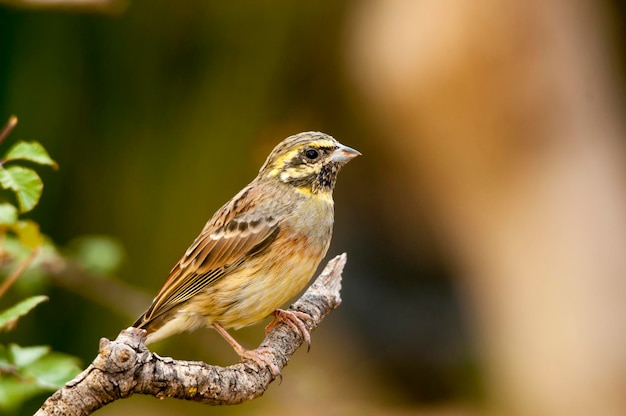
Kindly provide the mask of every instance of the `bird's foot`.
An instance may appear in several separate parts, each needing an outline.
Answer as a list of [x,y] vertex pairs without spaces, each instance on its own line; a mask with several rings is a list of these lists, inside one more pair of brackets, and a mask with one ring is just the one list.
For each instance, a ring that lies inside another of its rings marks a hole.
[[267,325],[265,330],[266,334],[274,328],[279,322],[283,322],[289,326],[293,330],[301,333],[307,345],[307,351],[310,351],[311,340],[310,333],[303,321],[309,320],[310,318],[308,314],[302,312],[277,309],[272,314],[276,318]]
[[241,357],[242,361],[247,359],[253,361],[261,367],[267,367],[270,371],[274,379],[275,378],[282,375],[279,367],[274,364],[266,354],[271,350],[266,347],[261,347],[254,350],[249,350],[245,349],[239,352]]

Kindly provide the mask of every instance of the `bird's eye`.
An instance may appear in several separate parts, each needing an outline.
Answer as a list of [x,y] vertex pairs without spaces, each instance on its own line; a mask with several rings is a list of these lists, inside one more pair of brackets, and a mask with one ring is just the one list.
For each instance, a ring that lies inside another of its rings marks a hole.
[[305,156],[310,160],[314,160],[319,156],[319,152],[317,150],[313,149],[308,149],[307,151],[306,149]]

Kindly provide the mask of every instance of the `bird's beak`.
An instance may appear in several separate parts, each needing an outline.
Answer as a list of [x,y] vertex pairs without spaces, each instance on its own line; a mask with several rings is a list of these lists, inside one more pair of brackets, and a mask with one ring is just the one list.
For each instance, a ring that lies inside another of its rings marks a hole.
[[356,157],[362,154],[358,151],[345,145],[339,144],[338,148],[334,150],[330,157],[330,161],[335,162],[341,163],[345,163]]

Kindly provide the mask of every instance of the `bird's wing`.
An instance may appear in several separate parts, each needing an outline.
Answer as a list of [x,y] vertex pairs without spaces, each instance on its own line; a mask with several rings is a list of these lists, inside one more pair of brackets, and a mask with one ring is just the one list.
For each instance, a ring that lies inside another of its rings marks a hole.
[[273,217],[269,216],[253,220],[245,220],[231,219],[219,227],[212,226],[210,222],[196,239],[170,273],[168,278],[145,314],[140,317],[134,326],[142,326],[157,317],[192,297],[227,274],[248,258],[262,251],[275,239],[280,229],[278,222]]

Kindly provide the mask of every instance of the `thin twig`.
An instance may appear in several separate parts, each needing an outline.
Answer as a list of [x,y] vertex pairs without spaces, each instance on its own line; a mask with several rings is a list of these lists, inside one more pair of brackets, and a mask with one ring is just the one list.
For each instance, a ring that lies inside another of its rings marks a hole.
[[18,265],[11,275],[8,276],[6,280],[2,282],[2,285],[0,285],[0,296],[1,298],[4,294],[11,286],[21,275],[28,267],[34,260],[41,250],[39,246],[31,251],[26,259]]
[[0,132],[0,145],[12,131],[16,125],[18,121],[17,117],[13,115],[12,115],[7,122],[3,128]]
[[152,297],[139,289],[132,286],[114,276],[105,276],[96,271],[86,269],[76,261],[60,256],[46,256],[39,265],[52,280],[57,285],[80,295],[90,302],[97,304],[117,314],[125,320],[135,319],[145,309],[145,305],[152,303]]

